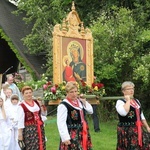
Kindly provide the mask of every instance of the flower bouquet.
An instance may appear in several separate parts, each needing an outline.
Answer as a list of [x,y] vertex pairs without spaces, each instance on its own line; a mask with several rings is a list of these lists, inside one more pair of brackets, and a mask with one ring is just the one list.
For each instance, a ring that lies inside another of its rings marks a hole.
[[[52,101],[61,100],[66,96],[65,85],[66,87],[66,83],[64,80],[62,83],[58,84],[53,83],[53,82],[48,80],[48,77],[47,77],[43,74],[40,80],[36,81],[18,82],[17,85],[18,86],[20,87],[20,90],[23,86],[28,85],[30,86],[34,89],[32,90],[37,90],[42,88],[43,90],[43,100],[48,101]],[[94,81],[91,85],[87,85],[85,81],[81,80],[77,81],[77,82],[79,93],[80,94],[84,94],[87,99],[97,99],[97,100],[105,94],[105,91],[104,84],[101,83],[95,80]]]
[[64,97],[66,93],[65,90],[65,88],[66,82],[62,82],[61,84],[54,84],[50,81],[47,82],[47,83],[43,85],[43,87],[44,93],[43,91],[44,96],[44,100],[53,100],[62,99],[62,97]]
[[[101,83],[96,81],[91,84],[91,86],[87,85],[86,82],[85,82],[82,80],[81,80],[77,83],[79,83],[79,92],[85,94],[87,98],[90,97],[97,98],[98,99],[104,95],[105,93],[105,91],[104,84]],[[92,96],[89,96],[90,95]]]
[[[43,85],[44,95],[44,100],[55,100],[64,98],[66,94],[65,88],[66,84],[66,83],[64,80],[62,83],[58,84],[54,84],[50,81],[47,82],[47,83]],[[104,85],[101,83],[94,82],[91,86],[87,85],[83,80],[81,80],[77,82],[78,87],[79,91],[79,93],[81,93],[87,96],[85,97],[88,97],[88,95],[95,95],[96,98],[102,97],[105,93]]]

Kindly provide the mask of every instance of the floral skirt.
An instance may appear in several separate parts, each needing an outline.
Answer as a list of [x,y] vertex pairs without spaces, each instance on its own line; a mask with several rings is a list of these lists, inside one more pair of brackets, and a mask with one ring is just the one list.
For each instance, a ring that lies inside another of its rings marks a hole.
[[[25,127],[23,131],[23,134],[25,146],[25,150],[38,150],[40,149],[39,138],[39,134],[37,129],[37,125],[29,125]],[[43,150],[46,150],[45,135],[44,128],[45,127],[41,126],[42,142],[42,144]]]
[[138,134],[137,127],[135,126],[118,126],[117,129],[117,148],[115,149],[120,150],[150,150],[150,133],[146,132],[147,131],[142,130],[142,139],[143,145],[141,148],[138,144]]
[[[74,129],[70,129],[71,144],[68,146],[67,146],[63,143],[60,141],[60,143],[59,150],[84,150],[82,144],[82,139],[83,137],[82,130],[78,128]],[[87,141],[87,150],[92,150],[92,146],[91,139],[89,132],[89,128],[88,130]]]

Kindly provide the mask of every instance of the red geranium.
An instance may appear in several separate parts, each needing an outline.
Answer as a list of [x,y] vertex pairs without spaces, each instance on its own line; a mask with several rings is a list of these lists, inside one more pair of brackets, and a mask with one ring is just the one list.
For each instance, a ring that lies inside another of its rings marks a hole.
[[98,89],[100,89],[104,87],[104,84],[100,83],[92,83],[92,87],[95,88],[97,85]]

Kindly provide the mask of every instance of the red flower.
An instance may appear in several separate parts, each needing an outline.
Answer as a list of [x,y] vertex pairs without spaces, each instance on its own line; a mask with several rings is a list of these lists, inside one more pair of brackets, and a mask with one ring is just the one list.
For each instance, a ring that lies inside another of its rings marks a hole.
[[52,85],[52,83],[53,82],[49,81],[47,83],[43,85],[43,89],[46,90],[47,90],[50,85]]
[[52,85],[52,83],[53,82],[49,81],[45,84],[50,85]]
[[46,84],[45,85],[44,83],[43,88],[45,91],[48,87],[48,85]]
[[54,86],[52,87],[51,88],[51,92],[54,94],[56,94],[56,87]]
[[105,87],[103,86],[105,85],[101,83],[97,83],[98,89]]

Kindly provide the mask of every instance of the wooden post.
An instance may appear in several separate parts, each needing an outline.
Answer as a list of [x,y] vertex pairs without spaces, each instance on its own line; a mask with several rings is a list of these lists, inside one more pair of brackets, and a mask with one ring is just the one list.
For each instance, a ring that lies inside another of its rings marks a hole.
[[2,78],[3,74],[0,74],[0,91],[2,87]]

